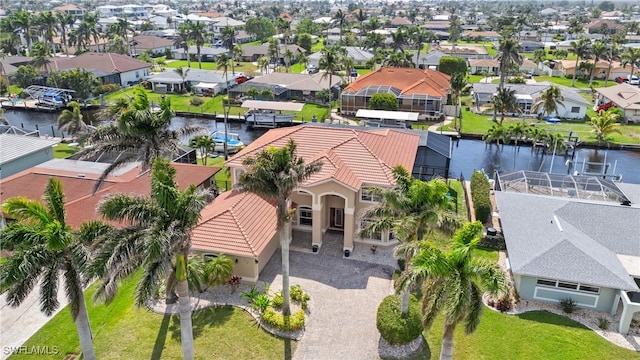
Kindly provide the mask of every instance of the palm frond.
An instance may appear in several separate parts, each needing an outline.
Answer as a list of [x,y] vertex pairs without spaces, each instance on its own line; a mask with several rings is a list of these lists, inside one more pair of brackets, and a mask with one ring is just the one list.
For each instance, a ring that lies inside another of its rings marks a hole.
[[57,298],[58,288],[58,283],[59,265],[60,259],[56,257],[51,257],[52,262],[42,269],[44,270],[41,278],[40,285],[40,295],[39,299],[40,303],[40,310],[48,316],[51,316],[55,310],[60,306],[59,302]]
[[475,283],[471,282],[469,288],[469,290],[466,313],[464,318],[465,330],[465,334],[470,334],[474,332],[478,327],[483,306],[482,297],[482,293]]
[[65,290],[74,322],[79,313],[80,305],[84,300],[83,288],[84,282],[82,276],[75,267],[72,261],[65,261],[63,272]]

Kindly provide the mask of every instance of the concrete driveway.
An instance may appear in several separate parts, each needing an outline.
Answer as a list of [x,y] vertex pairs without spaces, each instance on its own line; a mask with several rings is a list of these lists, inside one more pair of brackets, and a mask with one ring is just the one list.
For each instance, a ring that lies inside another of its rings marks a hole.
[[[376,314],[378,305],[384,297],[392,293],[392,281],[393,267],[356,260],[342,258],[341,251],[335,251],[330,247],[323,247],[319,254],[290,251],[290,263],[291,285],[298,284],[311,295],[310,312],[306,326],[306,331],[293,356],[293,360],[378,359],[378,350],[379,333],[376,327]],[[278,249],[262,272],[260,279],[271,284],[271,292],[279,291],[282,287],[280,251]]]

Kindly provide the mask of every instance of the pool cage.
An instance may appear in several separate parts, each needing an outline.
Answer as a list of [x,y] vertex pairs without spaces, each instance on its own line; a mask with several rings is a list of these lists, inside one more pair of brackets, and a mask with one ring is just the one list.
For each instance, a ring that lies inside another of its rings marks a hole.
[[562,197],[622,203],[630,203],[629,199],[619,187],[613,181],[594,176],[553,174],[541,172],[527,171],[517,171],[512,173],[500,174],[496,173],[496,182],[495,186],[496,190]]
[[343,91],[341,97],[341,112],[348,115],[353,115],[360,109],[369,109],[369,103],[372,96],[376,94],[393,94],[398,100],[398,111],[415,112],[420,113],[421,117],[436,118],[442,114],[442,105],[446,98],[434,97],[427,94],[402,94],[401,89],[386,85],[371,85],[356,91]]

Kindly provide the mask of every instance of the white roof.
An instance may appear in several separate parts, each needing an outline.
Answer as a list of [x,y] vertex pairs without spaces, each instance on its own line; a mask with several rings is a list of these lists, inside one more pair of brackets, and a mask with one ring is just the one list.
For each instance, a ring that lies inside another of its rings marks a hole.
[[201,82],[194,86],[195,88],[208,89],[213,89],[218,86],[218,84],[212,83],[207,83]]
[[4,164],[15,160],[30,154],[47,148],[51,148],[54,144],[60,143],[60,139],[42,139],[38,137],[20,135],[6,134],[0,134],[0,164]]
[[303,103],[287,102],[270,101],[250,100],[246,100],[242,103],[241,107],[245,108],[256,109],[272,110],[289,111],[301,111],[304,105]]
[[356,117],[360,118],[379,119],[381,120],[385,119],[389,120],[410,121],[417,121],[419,114],[412,112],[393,111],[375,110],[361,109],[356,112]]

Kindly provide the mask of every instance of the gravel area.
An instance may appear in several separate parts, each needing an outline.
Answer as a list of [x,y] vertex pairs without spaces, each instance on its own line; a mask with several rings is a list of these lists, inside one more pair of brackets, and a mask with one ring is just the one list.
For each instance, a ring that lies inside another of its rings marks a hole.
[[414,356],[420,352],[425,343],[425,338],[421,335],[413,341],[407,344],[401,345],[392,345],[387,342],[384,338],[380,337],[379,342],[379,354],[381,358],[388,359],[397,359],[399,360],[409,358]]

